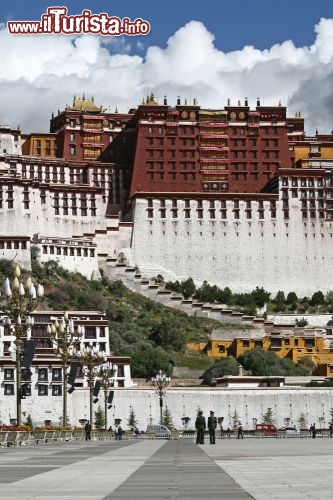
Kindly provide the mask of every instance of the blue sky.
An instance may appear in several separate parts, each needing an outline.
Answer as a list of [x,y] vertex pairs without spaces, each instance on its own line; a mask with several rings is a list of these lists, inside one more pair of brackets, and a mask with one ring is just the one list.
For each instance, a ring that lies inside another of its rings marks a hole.
[[[140,103],[143,97],[152,92],[159,101],[167,94],[169,104],[174,104],[178,96],[188,101],[196,97],[202,107],[224,107],[229,97],[234,104],[248,96],[251,107],[255,106],[256,98],[260,97],[263,104],[276,105],[280,102],[288,107],[289,116],[300,111],[306,120],[306,130],[311,134],[317,127],[320,132],[330,132],[333,127],[333,0],[200,0],[182,0],[166,2],[148,0],[70,1],[64,4],[38,0],[31,2],[0,2],[0,123],[20,127],[24,131],[47,131],[51,114],[71,103],[74,95],[94,95],[95,101],[112,111],[115,107],[124,112]],[[7,20],[39,20],[49,6],[66,5],[71,15],[79,14],[85,9],[90,9],[95,15],[105,11],[111,16],[135,18],[140,17],[151,24],[151,32],[146,36],[108,38],[94,35],[72,36],[59,35],[15,36],[8,33],[6,25]]]
[[[314,25],[318,23],[321,17],[333,17],[333,0],[199,0],[184,0],[165,2],[158,0],[146,0],[80,1],[54,2],[48,3],[43,0],[32,1],[1,2],[0,9],[0,21],[33,19],[37,21],[50,5],[65,5],[68,9],[70,14],[79,14],[84,9],[89,9],[94,13],[106,12],[121,18],[126,16],[132,19],[140,17],[150,22],[151,26],[151,33],[146,37],[140,37],[142,42],[148,45],[165,46],[168,38],[178,29],[191,20],[200,20],[215,36],[215,43],[218,48],[225,51],[240,49],[245,45],[252,45],[261,50],[291,38],[296,46],[310,45],[314,39]],[[138,51],[135,43],[131,51]]]

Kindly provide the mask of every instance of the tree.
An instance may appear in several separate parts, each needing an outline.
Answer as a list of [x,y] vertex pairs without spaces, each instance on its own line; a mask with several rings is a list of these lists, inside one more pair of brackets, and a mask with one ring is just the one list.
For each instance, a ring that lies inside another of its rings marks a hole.
[[165,406],[165,407],[162,414],[162,424],[169,428],[172,428],[173,426],[173,421],[171,413],[168,408],[168,406]]
[[289,304],[296,303],[297,303],[298,299],[298,298],[295,292],[289,292],[287,296],[287,299],[286,299]]
[[304,327],[308,325],[308,321],[307,319],[303,317],[304,318],[299,318],[301,319],[296,318],[295,322],[295,326],[298,327]]
[[232,423],[233,429],[236,429],[241,422],[240,421],[240,417],[236,409],[235,409],[232,415]]
[[299,375],[303,375],[307,376],[308,375],[312,375],[316,368],[316,366],[313,362],[311,356],[305,356],[300,359],[296,365],[297,370]]
[[298,425],[300,429],[306,429],[307,427],[307,420],[306,416],[304,412],[301,412],[301,413],[298,419]]
[[325,305],[325,299],[323,293],[320,291],[316,291],[312,296],[310,303],[313,306]]
[[274,422],[273,412],[272,408],[268,407],[266,412],[263,416],[263,421],[264,423],[273,424]]
[[31,429],[33,428],[33,424],[32,419],[30,413],[27,417],[26,421],[24,425],[25,425],[31,428]]
[[173,324],[167,319],[162,319],[161,322],[152,327],[149,335],[149,339],[156,345],[168,349],[173,349],[178,351],[182,349],[184,345],[185,339],[183,333],[175,329]]
[[238,375],[239,371],[239,365],[236,359],[232,355],[225,358],[220,360],[219,360],[211,367],[206,370],[201,377],[206,384],[210,385],[213,379],[227,375]]
[[240,362],[247,371],[256,376],[282,376],[305,375],[309,373],[309,370],[313,369],[312,365],[310,366],[309,362],[304,360],[296,365],[290,358],[280,358],[276,353],[269,351],[265,351],[263,348],[257,347],[246,352],[238,358],[238,362]]
[[278,292],[274,300],[275,305],[273,310],[278,312],[280,311],[284,311],[286,307],[285,300],[285,295],[283,291],[278,291]]
[[181,282],[181,292],[185,299],[187,299],[195,293],[196,289],[196,287],[192,278],[188,278],[188,279]]
[[285,295],[283,291],[278,291],[276,296],[274,300],[277,303],[284,303],[286,299],[285,300]]
[[97,409],[94,413],[95,419],[94,424],[97,429],[103,429],[105,426],[105,416],[103,411],[100,405],[99,405]]
[[130,407],[130,412],[129,417],[127,423],[127,424],[130,428],[135,429],[137,427],[138,421],[136,420],[136,416],[133,407]]
[[131,357],[131,371],[133,377],[143,377],[149,379],[161,370],[167,375],[172,375],[172,366],[170,357],[162,348],[155,348],[151,345],[143,341],[138,343],[134,346],[124,348],[122,354],[127,355]]
[[270,293],[266,292],[263,287],[259,288],[258,286],[251,292],[251,296],[256,306],[261,308],[268,302],[270,297]]

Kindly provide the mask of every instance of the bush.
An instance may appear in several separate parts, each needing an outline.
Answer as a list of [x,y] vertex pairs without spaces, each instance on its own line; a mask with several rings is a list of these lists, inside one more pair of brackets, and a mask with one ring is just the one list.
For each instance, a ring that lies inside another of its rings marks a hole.
[[211,367],[206,370],[201,377],[206,384],[210,385],[214,378],[222,377],[226,375],[239,375],[239,365],[236,359],[232,355],[225,358],[218,361]]

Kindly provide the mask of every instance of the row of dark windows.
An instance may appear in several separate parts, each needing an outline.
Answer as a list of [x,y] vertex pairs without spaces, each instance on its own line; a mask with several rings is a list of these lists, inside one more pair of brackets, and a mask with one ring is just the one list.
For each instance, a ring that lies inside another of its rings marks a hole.
[[[38,396],[48,396],[49,394],[49,386],[47,385],[42,384],[38,384]],[[62,385],[52,384],[51,388],[51,392],[52,396],[61,396],[62,394]],[[15,395],[15,388],[14,384],[4,384],[4,395]],[[24,394],[27,396],[31,395],[31,386],[27,384],[24,388]]]
[[[78,210],[77,208],[73,208],[69,209],[65,206],[62,210],[62,215],[70,215],[70,211],[72,216],[75,216],[79,215],[84,217],[88,216],[88,209],[86,208],[81,208],[80,210],[80,214],[78,214]],[[91,208],[90,211],[90,215],[94,218],[97,214],[97,212],[95,208]],[[60,208],[58,207],[54,207],[54,211],[55,215],[60,215]]]
[[309,179],[305,178],[300,178],[302,179],[295,178],[289,179],[283,176],[282,181],[282,186],[287,186],[298,187],[298,186],[305,187],[313,187],[318,186],[316,187],[321,187],[325,184],[324,183],[322,179],[316,179],[316,180],[312,178]]
[[42,250],[43,254],[73,256],[94,257],[95,255],[95,249],[82,248],[76,247],[63,247],[52,245],[43,245]]
[[[4,371],[4,381],[13,381],[14,379],[15,369],[13,368],[5,368]],[[62,379],[62,368],[52,368],[52,381],[61,381]],[[46,368],[39,368],[38,371],[38,381],[44,381],[48,380],[48,369]]]
[[9,241],[1,240],[0,243],[0,249],[21,249],[26,250],[27,248],[27,242],[25,241]]
[[[184,172],[178,173],[174,172],[170,172],[166,175],[168,175],[168,180],[173,181],[177,180],[177,177],[180,177],[181,180],[186,180],[184,181],[190,180],[194,181],[196,178],[196,173],[194,172],[190,173]],[[164,172],[160,172],[148,171],[147,173],[150,180],[164,180],[165,176]]]
[[[220,208],[227,208],[227,200],[222,200],[218,201],[214,200],[209,200],[209,209]],[[196,200],[196,208],[201,209],[203,208],[203,200]],[[260,200],[254,203],[257,203],[259,209],[264,209],[264,200]],[[184,208],[191,208],[190,200],[185,198],[184,203]],[[240,200],[233,200],[233,208],[240,208]],[[245,207],[250,210],[252,206],[252,201],[248,199],[245,203]],[[172,208],[178,208],[178,200],[173,199],[171,203]],[[148,208],[153,208],[153,199],[149,198],[147,201]],[[270,209],[276,209],[276,201],[270,201]],[[166,204],[164,199],[160,199],[160,208],[165,208]]]
[[[179,210],[175,208],[170,210],[172,219],[177,219],[179,216]],[[217,211],[215,209],[211,209],[208,211],[210,219],[216,219],[217,215]],[[219,210],[221,219],[228,219],[227,210],[222,209]],[[233,209],[233,218],[237,220],[240,219],[240,209]],[[166,209],[159,209],[159,215],[161,219],[165,219],[167,214]],[[184,209],[183,211],[185,220],[187,218],[191,218],[191,209]],[[245,215],[247,219],[252,219],[253,211],[249,209],[245,210]],[[154,209],[147,209],[147,215],[148,219],[152,219],[154,216]],[[197,219],[203,219],[203,209],[197,209],[196,211]],[[257,210],[259,219],[265,219],[265,210]],[[276,210],[270,210],[270,218],[275,219],[276,217]],[[283,217],[288,220],[289,217],[289,213],[287,209],[283,213]]]
[[[325,211],[306,210],[302,210],[302,218],[305,219],[309,218],[311,219],[315,219],[318,217],[321,219],[325,219]],[[231,216],[228,216],[227,210],[223,209],[219,210],[221,219],[227,219]],[[209,209],[209,219],[216,219],[217,215],[215,209]],[[240,219],[240,209],[233,209],[233,218],[236,220]],[[253,211],[246,208],[245,213],[246,219],[252,219],[253,215]],[[167,215],[166,209],[159,209],[159,215],[161,219],[165,219]],[[179,215],[178,209],[171,209],[171,215],[173,219],[177,219]],[[258,209],[257,211],[259,219],[265,219],[265,210]],[[147,209],[147,215],[148,219],[152,219],[154,216],[154,209]],[[203,219],[203,209],[196,209],[197,219]],[[191,209],[184,209],[184,218],[191,218]],[[285,209],[283,212],[283,219],[289,219],[289,210]],[[270,210],[270,219],[276,219],[276,210]]]
[[[271,136],[278,136],[278,127],[260,127],[261,134],[269,137],[262,138],[262,141],[266,141],[267,146],[273,144],[276,148],[278,144],[278,139],[271,139]],[[171,127],[177,130],[179,135],[192,135],[196,133],[197,128],[196,125],[182,126],[183,125]],[[249,132],[245,126],[242,127],[232,126],[229,129],[227,127],[223,127],[223,130],[228,131],[228,134],[233,136],[237,135],[242,136],[246,135]],[[157,126],[147,126],[148,134],[153,134],[155,133],[161,135],[165,131],[165,127]],[[200,128],[211,130],[213,134],[214,127],[209,128],[206,124],[202,123]],[[216,123],[220,122],[226,125],[227,121],[222,122],[219,118],[218,122],[212,119],[207,121]],[[251,122],[255,123],[256,119]]]

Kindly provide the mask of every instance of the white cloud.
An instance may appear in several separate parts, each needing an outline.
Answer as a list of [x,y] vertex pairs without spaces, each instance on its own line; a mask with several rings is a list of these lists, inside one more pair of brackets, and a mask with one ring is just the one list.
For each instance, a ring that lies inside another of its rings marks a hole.
[[333,124],[333,19],[322,19],[315,28],[316,38],[313,46],[296,48],[290,40],[261,51],[252,46],[246,46],[240,50],[225,53],[214,46],[214,37],[201,22],[191,21],[170,37],[166,48],[148,47],[144,57],[130,55],[129,44],[138,42],[128,38],[110,39],[91,35],[78,37],[64,36],[10,36],[4,26],[0,30],[0,48],[1,62],[0,85],[0,122],[15,126],[20,125],[24,132],[48,130],[51,112],[70,104],[74,94],[94,95],[96,103],[114,109],[117,104],[119,111],[125,111],[141,102],[143,96],[152,91],[160,101],[167,94],[169,104],[174,104],[178,95],[188,99],[197,98],[202,106],[223,107],[230,96],[233,103],[248,97],[251,105],[255,105],[256,97],[260,96],[265,105],[277,105],[280,100],[289,107],[289,115],[299,110],[306,117],[306,129],[311,134],[316,126],[322,132],[331,131]]

